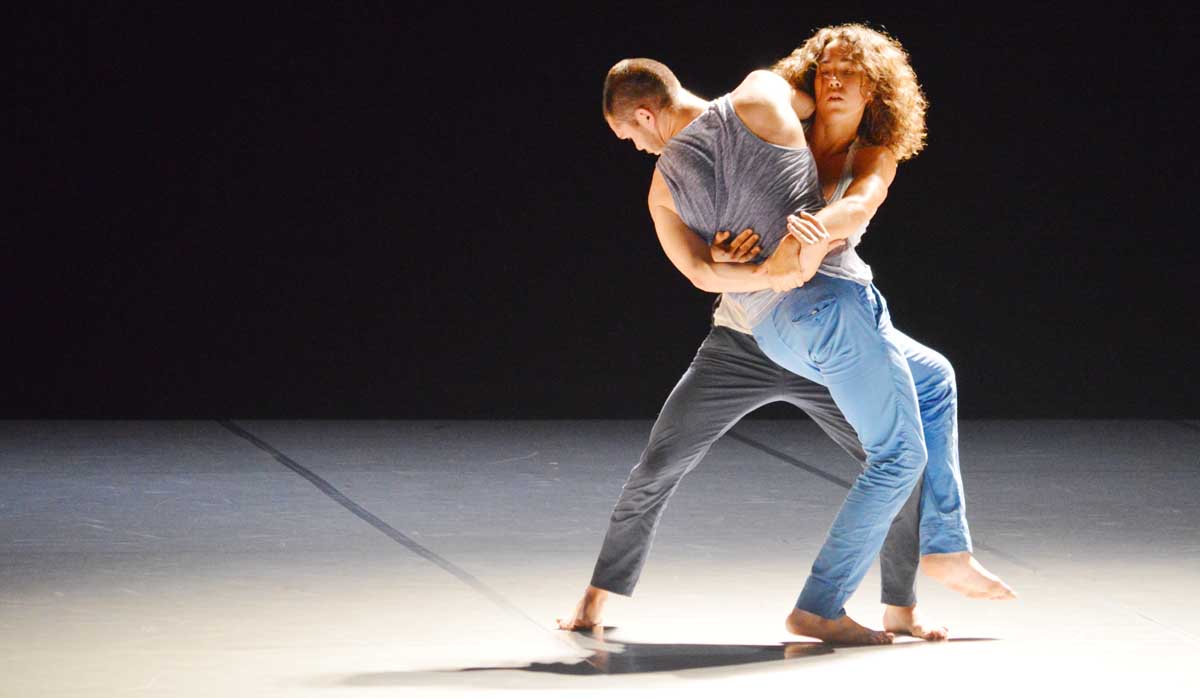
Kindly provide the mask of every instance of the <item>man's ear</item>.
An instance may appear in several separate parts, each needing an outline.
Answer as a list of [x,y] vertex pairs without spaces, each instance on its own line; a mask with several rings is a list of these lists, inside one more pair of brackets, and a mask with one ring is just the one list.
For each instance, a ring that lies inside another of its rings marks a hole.
[[656,118],[655,114],[649,110],[643,107],[639,107],[635,109],[634,116],[637,123],[641,126],[650,130],[654,129]]

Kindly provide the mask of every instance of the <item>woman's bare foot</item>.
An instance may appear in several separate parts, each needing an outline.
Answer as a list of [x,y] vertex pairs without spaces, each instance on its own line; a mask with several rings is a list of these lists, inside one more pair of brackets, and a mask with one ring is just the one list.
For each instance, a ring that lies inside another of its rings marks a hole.
[[968,552],[923,555],[919,565],[923,572],[953,590],[972,598],[999,600],[1009,600],[1017,598],[1015,592],[998,577],[987,570]]
[[794,634],[816,638],[831,644],[866,645],[892,644],[894,637],[890,632],[872,630],[860,625],[845,615],[835,621],[795,608],[784,622],[787,630]]
[[590,630],[600,625],[602,609],[609,593],[608,591],[589,585],[585,591],[584,596],[578,604],[572,617],[568,619],[558,618],[557,622],[559,629],[568,630]]
[[907,607],[886,605],[883,620],[885,630],[898,634],[904,634],[929,641],[938,641],[947,640],[949,633],[946,627],[927,620],[917,611],[916,606]]

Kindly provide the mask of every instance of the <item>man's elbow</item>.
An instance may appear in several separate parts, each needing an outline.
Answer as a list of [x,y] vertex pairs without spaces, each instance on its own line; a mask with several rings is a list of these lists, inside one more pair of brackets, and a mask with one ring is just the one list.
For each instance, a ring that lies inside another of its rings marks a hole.
[[701,291],[714,293],[721,292],[717,287],[717,279],[715,273],[705,265],[698,265],[685,272],[685,276],[693,286]]

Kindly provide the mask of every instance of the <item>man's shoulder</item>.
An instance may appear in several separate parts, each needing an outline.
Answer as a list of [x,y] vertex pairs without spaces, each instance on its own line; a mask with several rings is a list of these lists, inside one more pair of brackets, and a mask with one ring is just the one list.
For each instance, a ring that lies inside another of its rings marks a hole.
[[772,97],[785,94],[790,100],[791,85],[782,76],[769,70],[760,69],[750,72],[730,95],[735,99],[759,99]]
[[759,70],[750,74],[730,95],[730,105],[741,120],[757,137],[780,145],[782,140],[790,140],[789,133],[800,128],[799,120],[792,107],[792,87],[783,77],[769,71]]
[[746,110],[778,112],[791,109],[792,87],[782,76],[767,70],[756,70],[749,74],[729,95],[731,103],[739,113]]

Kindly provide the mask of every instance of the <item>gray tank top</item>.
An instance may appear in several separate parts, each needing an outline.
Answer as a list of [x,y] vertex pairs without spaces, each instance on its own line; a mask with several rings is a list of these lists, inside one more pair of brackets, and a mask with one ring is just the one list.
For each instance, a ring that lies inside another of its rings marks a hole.
[[[727,95],[712,101],[703,113],[671,139],[658,160],[657,167],[667,185],[680,218],[710,245],[717,231],[726,230],[737,232],[749,227],[759,234],[762,251],[753,262],[757,263],[768,257],[787,233],[786,217],[800,210],[815,212],[825,206],[814,160],[808,148],[789,148],[767,143],[752,133],[736,114]],[[726,293],[744,310],[751,327],[766,316],[784,295],[768,289],[754,292]]]
[[[830,276],[857,282],[865,286],[872,282],[873,274],[869,266],[859,256],[856,249],[866,230],[866,226],[847,238],[845,247],[837,253],[827,255],[819,268],[818,272]],[[851,145],[846,155],[841,175],[834,192],[827,201],[826,205],[834,203],[842,198],[853,179],[853,160],[860,143],[856,139]]]
[[[859,256],[856,249],[866,229],[865,227],[848,238],[846,248],[836,254],[827,255],[819,269],[819,273],[838,278],[842,278],[866,285],[872,282],[873,274],[870,268]],[[747,334],[752,333],[752,324],[740,304],[729,294],[722,294],[716,304],[713,317],[713,324]],[[859,147],[859,142],[855,139],[848,150],[839,179],[834,191],[826,201],[826,205],[831,205],[842,198],[853,179],[853,162],[855,154]]]

